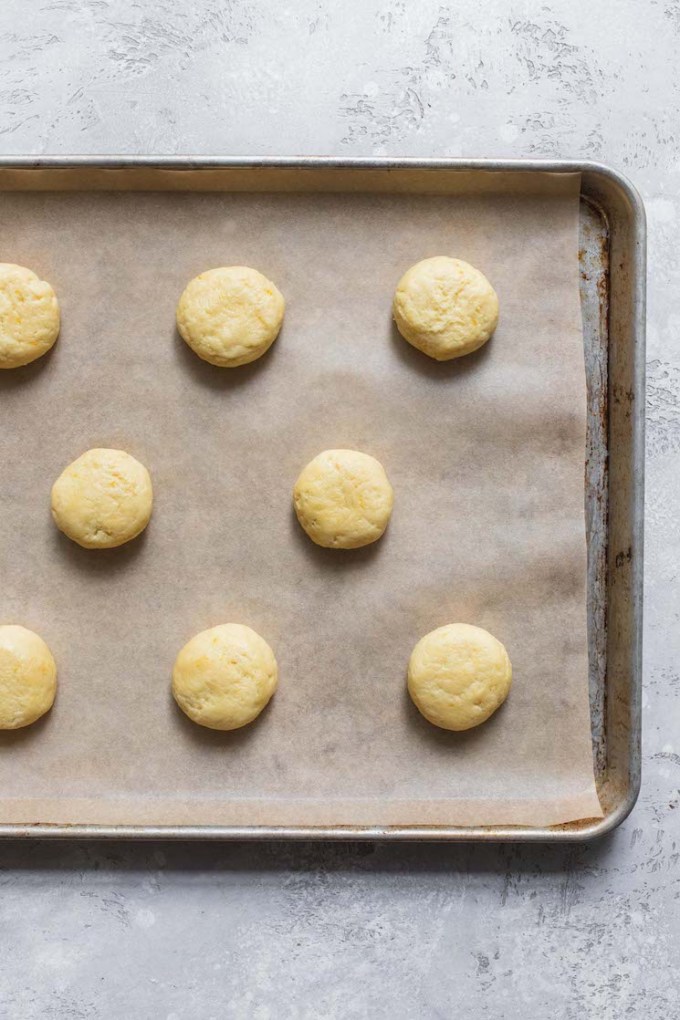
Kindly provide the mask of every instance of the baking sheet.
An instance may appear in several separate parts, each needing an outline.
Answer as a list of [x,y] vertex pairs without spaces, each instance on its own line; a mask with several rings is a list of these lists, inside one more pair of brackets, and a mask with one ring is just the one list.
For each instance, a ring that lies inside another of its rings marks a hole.
[[[0,821],[123,824],[547,825],[601,814],[594,783],[587,688],[584,508],[585,387],[578,287],[578,175],[545,176],[540,194],[483,196],[14,193],[3,195],[4,258],[30,265],[54,284],[63,307],[63,333],[52,354],[33,366],[0,376],[2,619],[31,626],[49,642],[59,665],[60,694],[51,716],[28,730],[0,736]],[[250,624],[273,645],[280,667],[280,689],[258,723],[230,735],[201,730],[185,720],[169,698],[169,677],[176,652],[196,630],[229,620]],[[488,724],[466,734],[439,732],[420,718],[405,694],[405,668],[412,646],[424,632],[456,618],[486,627],[507,644],[516,678],[510,699]],[[403,270],[419,258],[443,252],[458,254],[484,269],[499,293],[502,318],[494,339],[475,355],[447,365],[431,363],[397,336],[390,322],[390,295]],[[277,282],[289,304],[281,336],[264,360],[226,373],[200,362],[174,333],[174,305],[187,279],[206,268],[236,262],[254,265]],[[154,518],[144,537],[108,553],[81,550],[55,531],[49,516],[49,489],[64,464],[92,445],[121,446],[145,462],[155,482]],[[315,548],[301,531],[290,508],[290,490],[301,466],[327,446],[354,446],[380,457],[395,488],[395,513],[385,538],[373,547],[346,554]]]

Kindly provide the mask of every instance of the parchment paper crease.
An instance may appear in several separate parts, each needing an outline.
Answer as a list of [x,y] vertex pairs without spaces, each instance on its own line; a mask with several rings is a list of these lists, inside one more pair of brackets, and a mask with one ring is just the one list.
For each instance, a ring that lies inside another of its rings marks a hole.
[[[61,302],[64,328],[53,354],[29,368],[0,375],[0,619],[34,628],[48,641],[59,666],[59,694],[53,713],[30,729],[0,736],[0,820],[18,822],[305,824],[548,824],[601,815],[593,775],[587,686],[584,505],[585,383],[577,273],[578,176],[551,177],[542,194],[446,198],[399,195],[20,193],[2,195],[3,259],[28,265],[53,283]],[[280,690],[257,724],[231,735],[202,730],[185,720],[169,697],[169,679],[176,651],[198,630],[227,620],[250,624],[273,645],[280,667]],[[439,731],[422,720],[405,695],[405,669],[413,645],[425,632],[453,620],[489,628],[507,647],[515,670],[512,696],[489,723],[464,735]],[[284,329],[268,356],[248,368],[224,371],[200,362],[174,334],[175,303],[188,279],[205,268],[232,263],[251,265],[273,278],[288,300]],[[462,257],[486,272],[500,296],[501,319],[493,341],[475,355],[440,366],[410,348],[391,327],[390,304],[395,283],[413,261],[443,252]],[[90,446],[124,447],[149,467],[155,488],[154,516],[146,535],[121,550],[83,551],[56,532],[49,514],[50,485],[65,465]],[[290,509],[291,488],[300,468],[320,450],[341,445],[364,450],[381,459],[395,489],[395,513],[383,542],[353,553],[320,550],[303,535]]]

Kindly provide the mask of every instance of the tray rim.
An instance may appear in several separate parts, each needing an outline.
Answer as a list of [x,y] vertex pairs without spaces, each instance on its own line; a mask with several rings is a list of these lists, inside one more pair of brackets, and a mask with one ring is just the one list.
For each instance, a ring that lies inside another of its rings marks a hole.
[[124,825],[25,823],[0,824],[0,839],[31,838],[182,840],[263,840],[483,842],[585,842],[608,834],[625,820],[637,802],[641,780],[641,722],[644,484],[646,253],[646,217],[642,198],[628,178],[605,162],[575,159],[490,159],[395,157],[163,155],[101,155],[76,154],[60,156],[0,155],[0,170],[152,170],[191,171],[228,169],[351,170],[415,170],[514,173],[582,173],[581,196],[594,203],[606,216],[607,210],[589,193],[588,178],[601,181],[617,190],[628,208],[630,235],[630,268],[633,311],[631,325],[634,399],[631,412],[631,454],[633,467],[631,532],[636,554],[632,559],[630,584],[632,612],[630,710],[627,793],[614,810],[601,819],[550,827],[504,826],[332,826]]

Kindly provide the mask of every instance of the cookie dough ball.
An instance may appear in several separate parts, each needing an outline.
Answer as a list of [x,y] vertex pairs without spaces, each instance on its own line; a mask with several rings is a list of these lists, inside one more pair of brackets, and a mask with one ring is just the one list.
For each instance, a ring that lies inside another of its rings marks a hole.
[[53,485],[51,497],[52,514],[57,527],[75,542],[86,548],[97,549],[117,547],[137,537],[146,527],[151,516],[153,496],[151,480],[147,469],[132,456],[122,450],[94,448],[86,452],[67,467]]
[[381,537],[386,529],[393,507],[393,490],[380,462],[368,454],[345,449],[323,451],[303,469],[295,484],[293,496],[295,510],[300,524],[311,539],[318,545],[328,548],[351,549],[368,545]]
[[465,261],[444,256],[439,256],[420,261],[407,271],[398,284],[393,303],[393,315],[400,333],[410,344],[436,360],[443,361],[459,357],[480,348],[490,337],[498,322],[498,298],[492,286],[483,274]]
[[240,265],[209,270],[192,279],[182,294],[177,309],[177,327],[181,336],[200,358],[214,365],[222,367],[236,367],[252,362],[264,354],[276,339],[281,327],[284,311],[284,298],[274,284],[256,270]]
[[2,625],[0,629],[0,729],[16,729],[29,725],[45,714],[53,705],[56,692],[56,665],[51,653],[44,641],[34,632],[18,625]]
[[512,677],[511,664],[504,646],[486,630],[475,626],[457,623],[441,627],[429,633],[418,642],[413,651],[408,665],[408,690],[417,708],[428,721],[441,728],[458,731],[470,729],[486,721],[506,699],[510,689]]
[[199,725],[218,730],[233,730],[251,723],[264,709],[276,689],[278,674],[276,659],[269,645],[251,627],[235,624],[224,624],[198,633],[181,650],[173,667],[172,692],[178,705],[187,716]]
[[56,340],[60,329],[60,315],[58,301],[52,288],[47,282],[43,281],[30,269],[10,263],[0,263],[0,369],[10,369],[25,365],[39,358],[51,348]]

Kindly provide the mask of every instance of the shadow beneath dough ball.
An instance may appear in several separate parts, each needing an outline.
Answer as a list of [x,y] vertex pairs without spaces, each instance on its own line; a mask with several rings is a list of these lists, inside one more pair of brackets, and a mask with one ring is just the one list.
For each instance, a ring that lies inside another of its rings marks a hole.
[[184,736],[195,745],[209,750],[230,751],[235,751],[246,746],[257,737],[257,733],[268,713],[276,696],[275,693],[263,710],[251,723],[234,730],[220,730],[208,728],[192,721],[181,709],[175,700],[171,692],[169,692],[177,727]]
[[400,361],[410,369],[429,379],[439,382],[444,382],[454,378],[461,378],[470,373],[479,369],[482,363],[488,358],[494,339],[493,335],[488,341],[475,351],[466,355],[446,361],[437,361],[411,345],[400,333],[393,319],[391,325],[391,340],[393,348]]
[[41,736],[48,724],[52,713],[50,710],[33,723],[22,728],[8,730],[0,729],[0,753],[5,749],[11,749],[26,745]]
[[373,563],[379,555],[381,547],[387,542],[389,534],[389,525],[381,538],[371,544],[355,549],[341,549],[327,548],[317,545],[306,533],[299,522],[294,508],[291,504],[289,512],[289,524],[293,539],[304,553],[309,561],[320,571],[331,572],[338,572],[361,568],[365,565]]
[[489,738],[496,727],[500,723],[505,703],[499,707],[491,717],[479,726],[463,731],[446,730],[431,723],[420,713],[410,696],[405,681],[402,696],[402,709],[410,727],[420,741],[432,747],[443,748],[452,753],[461,753],[477,744],[482,740]]
[[246,385],[270,369],[277,356],[276,352],[283,338],[284,328],[283,325],[277,338],[262,356],[248,364],[232,368],[216,366],[200,358],[182,338],[177,329],[174,330],[174,341],[175,351],[182,370],[187,371],[197,383],[209,389],[219,391],[233,390]]
[[46,370],[54,357],[59,340],[44,354],[34,361],[22,367],[0,370],[0,395],[29,386],[40,378]]
[[55,526],[53,528],[53,541],[59,553],[68,564],[89,575],[109,575],[123,571],[131,567],[142,554],[147,542],[150,523],[144,531],[134,539],[118,547],[107,549],[87,549],[82,547],[68,537]]

